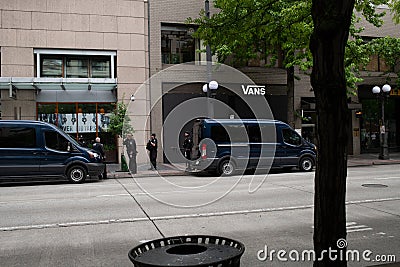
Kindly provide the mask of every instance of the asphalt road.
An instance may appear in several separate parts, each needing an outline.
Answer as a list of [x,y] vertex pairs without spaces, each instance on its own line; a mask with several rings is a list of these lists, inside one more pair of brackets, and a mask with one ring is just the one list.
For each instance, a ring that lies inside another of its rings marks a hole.
[[[65,183],[29,183],[0,186],[0,266],[132,266],[127,256],[129,250],[142,242],[167,236],[194,234],[216,235],[232,238],[245,243],[246,250],[240,266],[311,266],[310,261],[293,261],[288,255],[290,251],[312,250],[313,218],[313,173],[293,172],[287,173],[239,176],[223,178],[183,176],[177,177],[147,177],[135,179],[114,179],[77,185]],[[390,259],[392,254],[400,262],[400,165],[383,165],[349,169],[347,196],[347,237],[348,249],[362,252],[369,250],[373,253],[367,257],[373,260],[378,255]],[[276,255],[264,261],[257,259],[257,253],[262,258],[266,246],[271,250],[285,250],[287,262],[278,259]],[[365,261],[360,257],[362,261],[349,261],[348,266],[366,266],[379,264]]]

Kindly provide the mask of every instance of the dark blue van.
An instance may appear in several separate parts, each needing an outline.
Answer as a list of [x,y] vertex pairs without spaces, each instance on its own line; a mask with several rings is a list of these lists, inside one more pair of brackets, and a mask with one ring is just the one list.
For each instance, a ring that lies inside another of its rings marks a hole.
[[193,133],[194,149],[199,152],[196,158],[191,164],[194,171],[213,171],[220,175],[232,175],[236,170],[257,169],[282,168],[289,168],[296,167],[303,171],[311,171],[315,165],[316,161],[316,146],[310,143],[304,139],[286,123],[276,120],[251,120],[229,119],[223,120],[200,119],[195,121],[193,128]]
[[37,121],[25,121],[17,120],[11,121],[0,120],[0,180],[6,180],[27,177],[33,177],[48,178],[57,177],[66,178],[73,183],[80,183],[84,182],[86,178],[97,178],[103,173],[105,166],[100,155],[94,151],[80,146],[77,142],[54,125],[48,123]]

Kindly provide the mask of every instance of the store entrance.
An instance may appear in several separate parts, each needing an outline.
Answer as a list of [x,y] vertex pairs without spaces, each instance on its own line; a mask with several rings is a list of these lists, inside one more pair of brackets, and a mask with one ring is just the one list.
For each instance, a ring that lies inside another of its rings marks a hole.
[[[361,99],[363,113],[360,119],[361,132],[360,136],[361,148],[361,153],[378,153],[380,148],[380,139],[381,105],[378,99]],[[399,114],[400,110],[400,98],[393,98],[386,99],[385,106],[385,115],[386,131],[388,135],[388,145],[390,151],[400,151],[400,118],[394,114]]]

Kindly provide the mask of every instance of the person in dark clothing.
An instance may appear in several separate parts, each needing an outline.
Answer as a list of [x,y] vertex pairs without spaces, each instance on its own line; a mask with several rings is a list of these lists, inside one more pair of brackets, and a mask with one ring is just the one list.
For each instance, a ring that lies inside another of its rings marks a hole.
[[96,137],[95,142],[93,145],[93,150],[94,150],[99,153],[101,157],[104,162],[104,171],[101,178],[106,179],[107,179],[107,174],[105,160],[105,153],[103,144],[101,142],[100,137]]
[[185,132],[184,134],[185,138],[183,143],[183,147],[184,155],[187,160],[186,164],[187,169],[189,170],[191,166],[190,165],[191,158],[193,145],[193,141],[191,137],[190,136],[189,132]]
[[127,134],[127,138],[125,139],[123,143],[126,147],[127,152],[129,159],[129,170],[131,174],[136,174],[137,172],[137,166],[136,159],[137,153],[136,146],[136,142],[132,135],[133,134]]
[[151,164],[151,168],[148,169],[151,170],[156,170],[157,168],[157,163],[156,158],[157,160],[157,154],[158,142],[156,138],[156,134],[154,133],[152,133],[150,138],[147,143],[146,148],[149,152],[149,156]]
[[84,147],[87,147],[87,144],[85,140],[82,135],[80,135],[78,140],[80,145]]

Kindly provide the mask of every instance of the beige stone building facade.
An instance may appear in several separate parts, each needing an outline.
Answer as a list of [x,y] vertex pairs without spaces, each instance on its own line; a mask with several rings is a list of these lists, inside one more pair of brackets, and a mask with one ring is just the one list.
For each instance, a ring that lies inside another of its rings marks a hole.
[[[116,102],[123,102],[129,105],[133,94],[149,78],[148,45],[148,4],[146,0],[70,0],[66,1],[50,0],[24,0],[14,1],[0,0],[0,57],[1,119],[42,120],[56,124],[69,134],[77,138],[82,138],[87,142],[92,142],[96,136],[100,136],[111,152],[112,161],[118,161],[122,146],[121,139],[117,140],[105,132],[109,122],[109,116]],[[136,131],[135,136],[140,149],[139,160],[145,162],[147,158],[144,148],[145,140],[149,134],[147,129],[142,126],[148,118],[148,96],[143,94],[135,96],[135,109],[128,109],[135,114],[132,124]]]

